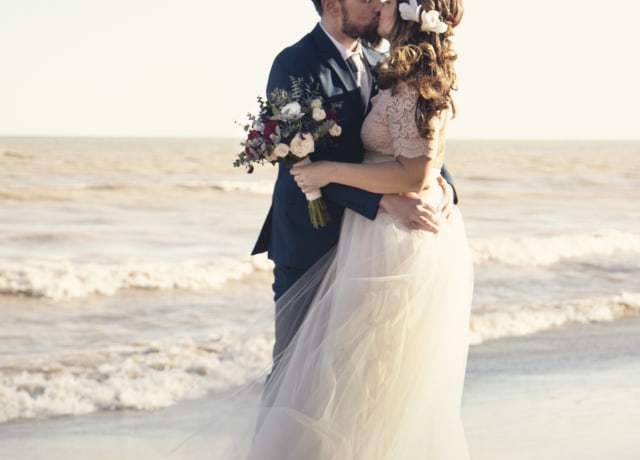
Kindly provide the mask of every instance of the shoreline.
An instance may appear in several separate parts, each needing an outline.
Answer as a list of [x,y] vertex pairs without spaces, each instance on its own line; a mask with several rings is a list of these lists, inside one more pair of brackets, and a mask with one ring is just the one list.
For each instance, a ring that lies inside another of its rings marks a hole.
[[490,342],[471,348],[463,404],[463,414],[472,460],[601,460],[607,458],[618,460],[636,460],[640,454],[640,439],[637,428],[640,424],[640,328],[640,317],[627,317],[613,322],[583,324],[537,334]]
[[[487,342],[470,348],[462,411],[472,460],[525,460],[542,458],[552,460],[579,460],[611,458],[618,460],[636,459],[640,453],[640,439],[637,435],[640,415],[640,317],[628,317],[608,323],[590,323],[530,335]],[[181,402],[169,408],[152,412],[127,411],[101,412],[82,416],[8,422],[0,425],[0,450],[3,460],[147,460],[165,458],[180,442],[212,422],[212,416],[218,408],[215,398],[205,397]],[[210,449],[208,458],[216,459]]]

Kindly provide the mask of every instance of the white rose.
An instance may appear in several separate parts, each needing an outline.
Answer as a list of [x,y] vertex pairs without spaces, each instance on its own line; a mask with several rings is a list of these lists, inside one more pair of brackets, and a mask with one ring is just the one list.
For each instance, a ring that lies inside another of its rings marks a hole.
[[420,29],[423,31],[440,33],[444,33],[448,28],[447,24],[440,21],[439,11],[435,10],[431,10],[429,11],[423,11],[421,15],[422,24]]
[[336,137],[341,135],[342,129],[338,124],[334,124],[328,131],[330,135]]
[[321,99],[317,98],[311,101],[310,106],[313,109],[320,108],[322,107],[322,103]]
[[291,140],[290,147],[291,153],[300,158],[304,158],[310,153],[314,151],[314,143],[313,136],[309,133],[299,133]]
[[299,103],[297,102],[292,102],[287,104],[281,109],[281,111],[282,115],[286,118],[295,118],[299,116],[301,112],[301,107]]
[[323,109],[319,108],[314,108],[312,112],[312,118],[316,121],[321,121],[325,119],[326,117],[326,113]]
[[274,153],[276,156],[281,158],[286,157],[289,152],[289,146],[283,143],[279,143],[274,149]]

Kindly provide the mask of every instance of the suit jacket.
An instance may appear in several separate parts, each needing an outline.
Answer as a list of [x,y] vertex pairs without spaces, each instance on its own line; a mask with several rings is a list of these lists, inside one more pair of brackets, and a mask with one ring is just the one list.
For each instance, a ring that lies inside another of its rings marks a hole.
[[[280,163],[272,199],[272,204],[252,253],[257,254],[267,251],[269,258],[277,264],[304,271],[337,243],[344,209],[348,208],[370,219],[375,218],[382,195],[335,183],[323,187],[321,191],[332,220],[324,227],[316,229],[311,225],[305,196],[300,190],[290,174],[288,166]],[[312,87],[319,87],[324,107],[330,107],[334,103],[343,104],[336,111],[342,132],[329,147],[320,147],[310,155],[312,161],[328,160],[355,163],[363,162],[364,152],[360,132],[366,112],[360,93],[353,76],[339,51],[318,24],[312,31],[295,44],[283,50],[274,60],[270,73],[267,88],[268,94],[275,89],[291,90],[291,77],[301,77]],[[369,60],[377,57],[368,50],[365,55]],[[376,85],[372,85],[372,92],[376,90]]]

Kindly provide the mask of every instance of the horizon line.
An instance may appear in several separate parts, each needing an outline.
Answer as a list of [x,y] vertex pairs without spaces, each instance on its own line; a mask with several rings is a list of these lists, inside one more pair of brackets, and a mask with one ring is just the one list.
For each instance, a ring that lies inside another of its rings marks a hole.
[[[0,133],[0,139],[5,138],[39,138],[62,139],[121,139],[190,140],[221,140],[240,141],[244,139],[244,136],[240,136],[190,135],[159,135],[137,134],[48,134],[10,134]],[[640,141],[640,138],[614,137],[539,137],[535,138],[529,137],[450,137],[446,141],[555,141],[568,141],[572,142],[585,141],[603,142],[605,141],[614,142],[618,141],[623,142],[629,142]]]

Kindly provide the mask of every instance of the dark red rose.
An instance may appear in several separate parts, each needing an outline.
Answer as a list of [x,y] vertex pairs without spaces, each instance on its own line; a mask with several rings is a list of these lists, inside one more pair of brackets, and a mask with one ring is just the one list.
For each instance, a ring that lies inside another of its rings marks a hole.
[[245,153],[247,157],[251,160],[256,160],[259,158],[259,154],[257,150],[253,146],[249,145],[248,144],[245,148]]
[[249,140],[253,140],[261,137],[261,133],[259,131],[255,130],[251,130],[248,134],[248,138]]
[[275,133],[276,129],[279,125],[279,124],[278,120],[270,120],[264,123],[263,136],[267,139],[269,139],[271,135]]
[[329,109],[325,109],[326,119],[326,120],[330,120],[337,121],[337,115],[333,110]]

